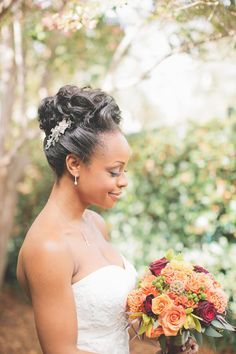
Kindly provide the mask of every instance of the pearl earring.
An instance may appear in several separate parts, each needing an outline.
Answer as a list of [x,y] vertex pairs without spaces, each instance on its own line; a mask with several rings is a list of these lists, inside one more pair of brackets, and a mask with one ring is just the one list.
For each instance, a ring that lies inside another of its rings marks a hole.
[[77,178],[80,176],[75,176],[74,179],[74,185],[76,185],[77,187],[78,183]]

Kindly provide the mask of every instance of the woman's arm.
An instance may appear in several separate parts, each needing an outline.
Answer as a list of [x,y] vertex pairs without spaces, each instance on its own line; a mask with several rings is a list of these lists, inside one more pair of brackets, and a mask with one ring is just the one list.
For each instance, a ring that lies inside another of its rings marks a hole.
[[77,349],[76,345],[77,341],[77,319],[73,291],[71,285],[71,280],[73,272],[73,262],[66,248],[62,241],[47,240],[34,247],[24,251],[24,266],[29,286],[34,313],[36,328],[43,354],[95,354],[93,353]]

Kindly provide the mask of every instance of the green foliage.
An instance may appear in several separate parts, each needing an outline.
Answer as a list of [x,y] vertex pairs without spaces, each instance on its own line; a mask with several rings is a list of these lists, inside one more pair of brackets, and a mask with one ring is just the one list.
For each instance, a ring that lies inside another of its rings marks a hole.
[[139,264],[147,263],[171,247],[178,252],[187,247],[191,249],[219,240],[222,236],[229,242],[235,243],[236,238],[235,223],[235,201],[233,197],[235,190],[234,182],[236,175],[234,167],[233,118],[228,118],[227,121],[221,122],[216,120],[201,126],[191,123],[183,136],[180,131],[166,128],[130,136],[129,141],[133,151],[133,157],[129,167],[129,185],[125,196],[117,205],[114,211],[108,211],[108,221],[113,224],[111,236],[115,240],[124,234],[129,244],[129,236],[133,242],[135,259],[140,260]]

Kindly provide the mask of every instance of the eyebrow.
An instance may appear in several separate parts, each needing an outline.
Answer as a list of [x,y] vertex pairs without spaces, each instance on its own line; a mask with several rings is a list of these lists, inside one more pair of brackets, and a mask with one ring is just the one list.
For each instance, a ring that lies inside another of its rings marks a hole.
[[115,161],[114,163],[118,162],[122,164],[125,164],[125,162],[121,161]]

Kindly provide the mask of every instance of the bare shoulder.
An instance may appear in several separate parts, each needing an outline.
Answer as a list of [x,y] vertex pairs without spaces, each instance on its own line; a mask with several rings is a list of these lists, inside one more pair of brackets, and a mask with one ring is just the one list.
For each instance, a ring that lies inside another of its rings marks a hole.
[[101,232],[106,240],[108,241],[110,240],[109,237],[107,225],[104,219],[101,215],[94,211],[89,209],[87,209],[87,215],[88,215],[92,218],[94,222]]
[[62,281],[70,284],[73,272],[74,266],[69,250],[66,243],[62,237],[54,237],[51,235],[44,234],[42,238],[41,235],[32,234],[28,236],[26,241],[23,245],[20,254],[21,260],[30,290],[30,292],[37,288],[36,284],[45,283],[55,283],[59,284]]
[[63,235],[48,230],[42,229],[37,229],[36,234],[27,235],[27,239],[22,249],[22,258],[28,286],[33,307],[37,332],[43,352],[47,354],[76,352],[77,328],[77,320],[71,281],[73,273],[73,261]]

